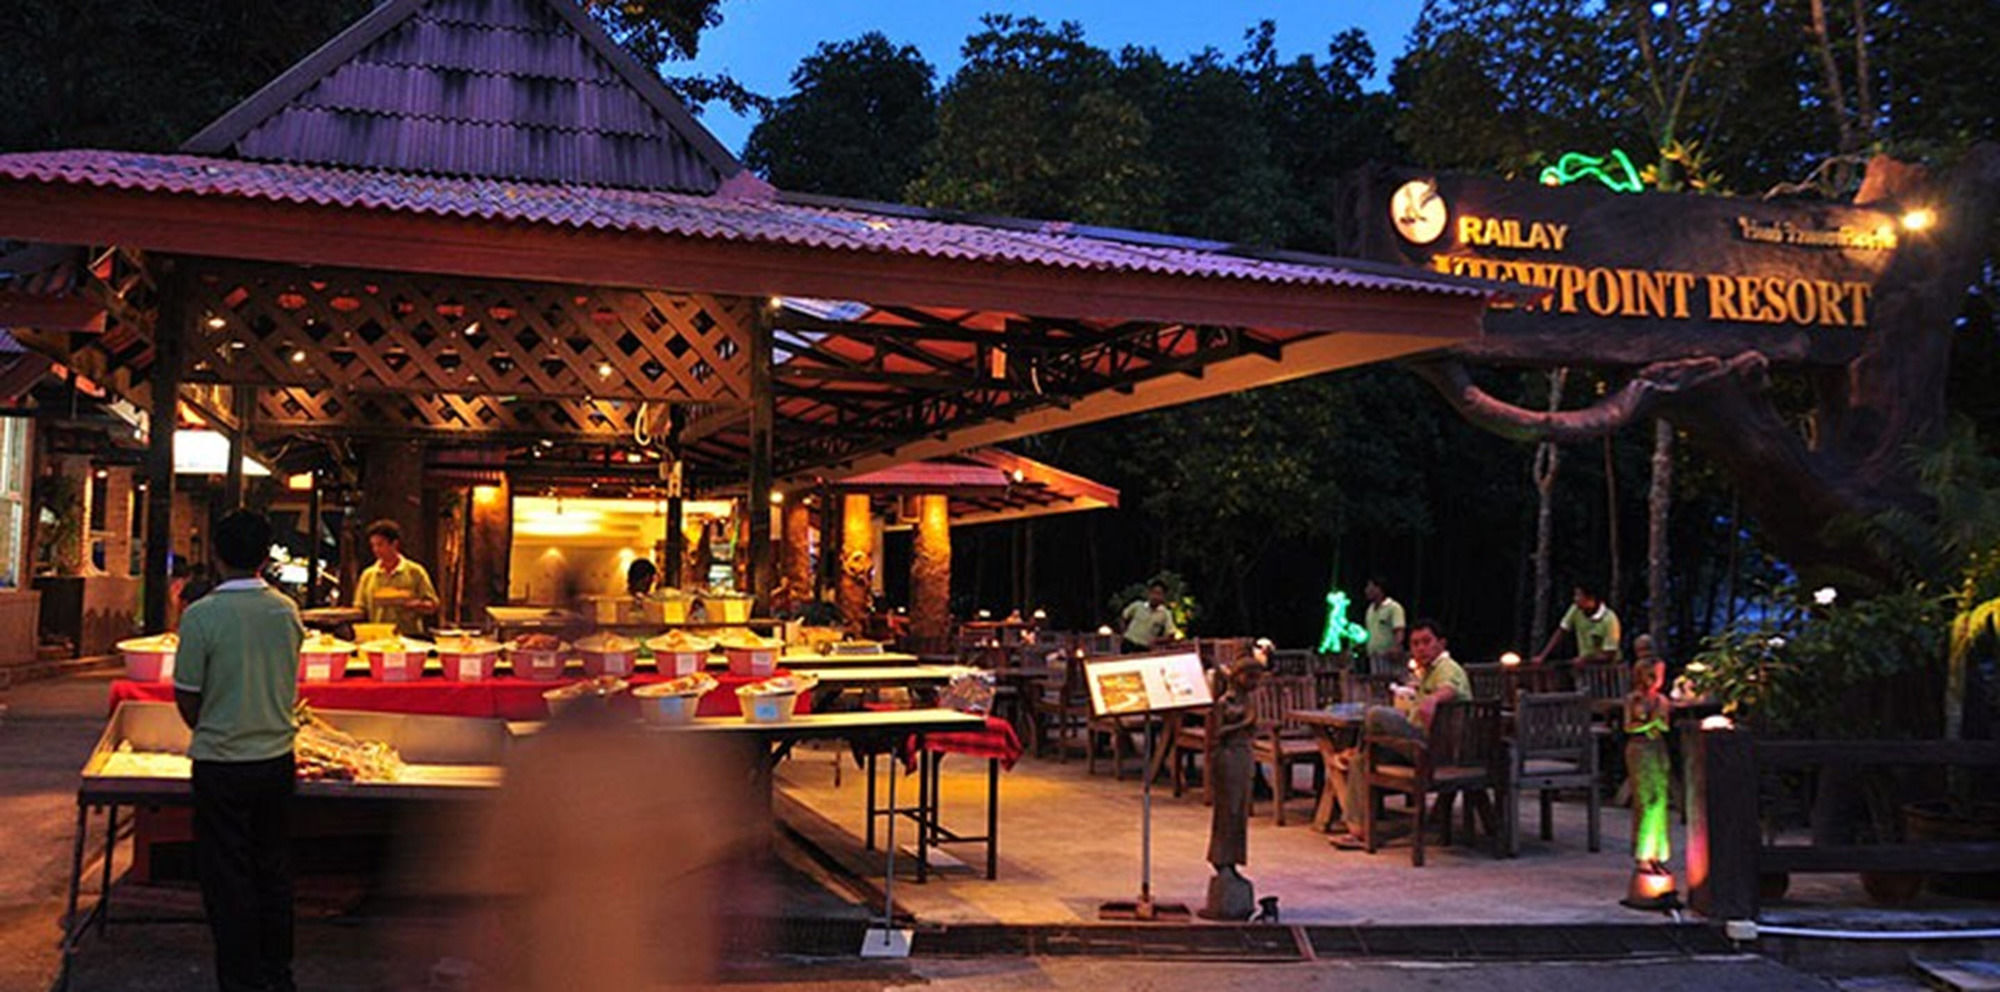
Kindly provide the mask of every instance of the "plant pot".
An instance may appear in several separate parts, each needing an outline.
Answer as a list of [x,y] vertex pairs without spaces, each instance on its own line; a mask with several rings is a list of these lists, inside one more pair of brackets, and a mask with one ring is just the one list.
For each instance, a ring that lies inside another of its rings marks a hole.
[[[1978,802],[1955,807],[1948,799],[1934,799],[1906,804],[1902,808],[1905,838],[1910,842],[1987,843],[2000,842],[2000,803]],[[1929,877],[1930,890],[1944,895],[1987,900],[2000,900],[2000,872],[1935,873]]]
[[1913,902],[1923,888],[1925,877],[1922,873],[1878,871],[1864,871],[1859,874],[1862,885],[1872,903],[1884,907],[1901,907]]

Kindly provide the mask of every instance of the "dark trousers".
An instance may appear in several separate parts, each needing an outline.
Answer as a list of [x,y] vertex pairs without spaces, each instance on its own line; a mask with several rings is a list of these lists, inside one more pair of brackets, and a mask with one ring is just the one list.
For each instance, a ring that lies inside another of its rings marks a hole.
[[293,992],[291,968],[293,952],[293,889],[289,859],[289,806],[295,790],[293,755],[287,754],[273,759],[249,762],[194,761],[192,776],[197,872],[215,948],[218,985],[225,992]]

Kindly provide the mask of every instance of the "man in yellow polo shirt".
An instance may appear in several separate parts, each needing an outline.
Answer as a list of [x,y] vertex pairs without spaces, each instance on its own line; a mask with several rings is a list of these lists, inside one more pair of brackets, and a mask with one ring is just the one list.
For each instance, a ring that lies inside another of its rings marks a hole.
[[438,606],[436,590],[424,566],[401,555],[401,529],[395,521],[382,519],[369,525],[366,531],[370,549],[377,561],[364,570],[357,583],[355,605],[365,613],[369,622],[394,624],[398,634],[414,636],[423,633],[423,618],[435,613]]
[[1579,664],[1612,663],[1620,660],[1621,623],[1618,617],[1591,586],[1579,584],[1573,589],[1573,605],[1566,611],[1544,648],[1534,659],[1537,664],[1543,664],[1559,644],[1563,634],[1568,633],[1574,638],[1577,653],[1575,661]]
[[[1420,619],[1408,629],[1408,645],[1416,676],[1415,686],[1396,685],[1395,707],[1371,706],[1364,717],[1364,734],[1368,736],[1388,735],[1419,741],[1426,740],[1427,729],[1439,706],[1455,700],[1471,700],[1470,681],[1463,668],[1450,656],[1441,626],[1434,620]],[[1366,843],[1364,813],[1368,799],[1367,772],[1353,751],[1345,755],[1342,821],[1348,834],[1332,838],[1336,846],[1348,849],[1365,849]],[[1399,763],[1391,753],[1383,757],[1388,763]]]
[[293,910],[289,859],[289,808],[295,786],[293,706],[303,629],[295,604],[257,576],[272,544],[272,527],[262,515],[238,509],[219,521],[213,535],[223,581],[182,614],[174,672],[175,700],[181,717],[190,728],[196,864],[205,911],[214,939],[218,985],[223,991],[292,990]]

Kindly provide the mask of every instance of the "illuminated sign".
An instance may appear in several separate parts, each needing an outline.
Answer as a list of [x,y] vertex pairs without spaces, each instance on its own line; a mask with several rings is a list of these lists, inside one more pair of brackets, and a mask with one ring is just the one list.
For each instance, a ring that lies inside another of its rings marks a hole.
[[1561,186],[1586,179],[1595,179],[1613,192],[1636,193],[1643,191],[1643,185],[1629,158],[1622,150],[1614,149],[1607,158],[1572,152],[1562,155],[1556,163],[1543,169],[1538,178],[1543,185]]
[[[1728,329],[1738,343],[1755,347],[1763,334],[1865,329],[1870,324],[1873,286],[1899,245],[1896,219],[1880,211],[1841,205],[1675,194],[1618,192],[1637,178],[1617,152],[1606,158],[1568,154],[1542,178],[1575,185],[1513,182],[1460,175],[1381,169],[1366,172],[1356,181],[1343,253],[1411,264],[1446,274],[1529,285],[1549,291],[1538,299],[1496,306],[1484,321],[1489,334],[1595,331],[1633,335],[1655,330],[1684,331],[1709,327]],[[1575,182],[1604,170],[1614,182]],[[1693,347],[1662,341],[1661,348]]]

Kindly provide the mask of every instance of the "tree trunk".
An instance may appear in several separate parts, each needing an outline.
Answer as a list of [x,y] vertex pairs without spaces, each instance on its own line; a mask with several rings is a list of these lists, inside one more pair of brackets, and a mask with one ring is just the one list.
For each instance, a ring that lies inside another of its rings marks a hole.
[[1619,522],[1618,494],[1612,434],[1606,434],[1602,440],[1607,506],[1607,528],[1609,552],[1609,574],[1606,592],[1607,600],[1614,613],[1620,609],[1622,602],[1622,546]]
[[1651,465],[1651,483],[1648,501],[1649,518],[1648,537],[1648,630],[1658,657],[1666,657],[1670,654],[1667,639],[1669,600],[1669,521],[1672,475],[1673,428],[1664,420],[1656,420]]
[[[1533,645],[1548,630],[1551,594],[1552,494],[1560,462],[1560,449],[1552,442],[1545,441],[1536,448],[1532,471],[1533,481],[1538,493],[1536,544],[1534,556],[1534,612],[1529,644]],[[1551,414],[1559,409],[1568,369],[1557,369],[1549,374],[1550,393],[1548,403]]]

